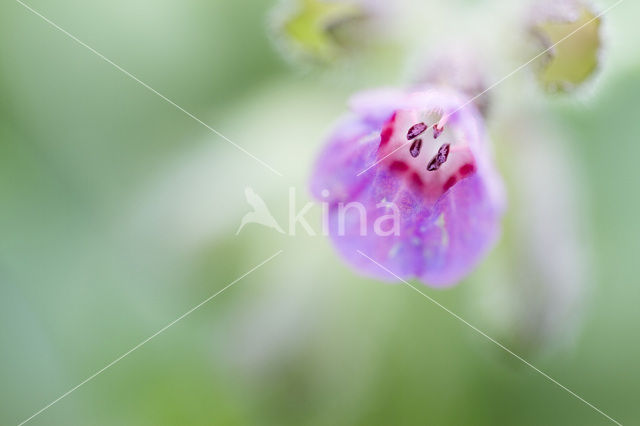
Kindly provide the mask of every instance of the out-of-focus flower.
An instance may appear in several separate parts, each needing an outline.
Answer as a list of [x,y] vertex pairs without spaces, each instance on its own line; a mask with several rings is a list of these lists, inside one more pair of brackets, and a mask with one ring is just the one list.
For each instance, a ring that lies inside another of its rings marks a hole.
[[[351,101],[352,113],[337,126],[317,161],[311,180],[311,190],[315,197],[329,205],[328,230],[336,247],[344,259],[362,273],[386,280],[393,280],[392,276],[357,252],[361,251],[402,278],[417,278],[430,285],[441,286],[454,284],[468,274],[493,245],[500,232],[500,221],[505,204],[502,183],[494,168],[488,140],[482,119],[474,106],[465,102],[465,97],[450,89],[430,87],[423,91],[410,93],[391,89],[368,92],[355,96]],[[398,226],[392,233],[380,223],[396,211],[399,217]],[[349,203],[357,203],[357,208],[349,208]]]
[[477,98],[472,101],[484,117],[486,116],[490,102],[490,97],[488,93],[484,93],[487,87],[486,71],[484,67],[484,62],[477,53],[470,48],[470,44],[463,45],[449,45],[427,56],[416,68],[418,73],[413,77],[418,88],[424,85],[443,86],[453,88],[470,99]]
[[559,42],[545,55],[541,65],[538,69],[538,78],[545,89],[552,92],[560,91],[567,92],[584,83],[598,68],[601,46],[600,27],[602,18],[597,16],[593,9],[585,0],[546,0],[535,5],[531,12],[530,25],[530,31],[545,49]]
[[372,30],[373,21],[381,15],[381,2],[374,0],[283,0],[273,12],[273,30],[279,46],[285,55],[292,57],[301,57],[323,63],[327,63],[335,60],[347,52],[362,47],[371,41],[372,37],[377,31]]

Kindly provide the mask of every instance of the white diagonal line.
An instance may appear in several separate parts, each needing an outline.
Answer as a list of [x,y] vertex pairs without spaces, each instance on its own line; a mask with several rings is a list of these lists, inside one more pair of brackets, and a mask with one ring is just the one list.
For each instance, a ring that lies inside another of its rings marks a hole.
[[136,350],[184,318],[232,286],[242,279],[256,270],[282,253],[284,251],[280,250],[233,281],[217,292],[207,298],[153,334],[133,347],[129,350],[99,370],[94,373],[78,384],[57,398],[35,413],[17,425],[22,426],[79,388]]
[[[623,2],[625,0],[618,0],[618,1],[601,12],[597,15],[550,46],[546,49],[518,67],[497,81],[492,84],[484,90],[468,100],[452,112],[447,114],[450,116],[459,111],[511,77],[512,76],[551,50],[564,41],[572,36],[597,19],[601,17]],[[359,176],[385,159],[410,142],[409,141],[394,150],[390,153],[369,166],[356,175]]]
[[621,426],[623,425],[581,397],[577,394],[548,375],[520,356],[513,352],[505,346],[452,311],[419,289],[397,275],[384,266],[379,263],[359,250],[355,250],[361,255],[366,258],[391,275],[420,294],[439,307],[496,345],[540,374],[544,377],[587,405],[617,425]]
[[399,150],[408,144],[413,142],[413,140],[410,140],[403,144],[402,144],[397,148],[392,151],[388,154],[378,160],[377,161],[358,173],[357,176],[361,175],[385,159],[392,155]]
[[31,12],[45,21],[55,28],[63,33],[73,40],[93,53],[141,85],[167,102],[203,126],[235,147],[261,164],[272,172],[279,176],[283,176],[281,173],[268,164],[251,153],[241,146],[237,144],[221,133],[170,99],[142,81],[134,75],[123,68],[90,46],[55,23],[27,4],[20,0],[15,0]]

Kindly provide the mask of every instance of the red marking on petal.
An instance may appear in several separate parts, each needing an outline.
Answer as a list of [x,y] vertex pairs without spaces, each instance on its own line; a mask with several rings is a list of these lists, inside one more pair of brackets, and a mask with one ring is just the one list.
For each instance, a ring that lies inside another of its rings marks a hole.
[[382,130],[381,135],[381,141],[380,145],[382,146],[386,145],[389,141],[393,133],[393,126],[387,126]]
[[402,161],[394,161],[390,164],[389,169],[390,171],[395,172],[401,173],[406,171],[407,169],[408,171],[409,166],[408,164]]
[[465,177],[475,172],[475,165],[471,163],[468,163],[459,168],[459,172],[462,177]]
[[417,187],[422,187],[424,184],[419,174],[415,172],[414,171],[411,175],[411,184]]
[[381,133],[381,138],[380,147],[386,145],[389,141],[393,134],[394,129],[394,125],[397,113],[394,112],[391,118],[390,119],[385,125]]
[[443,191],[445,191],[445,192],[453,186],[457,182],[457,178],[454,176],[452,176],[444,183],[443,187]]

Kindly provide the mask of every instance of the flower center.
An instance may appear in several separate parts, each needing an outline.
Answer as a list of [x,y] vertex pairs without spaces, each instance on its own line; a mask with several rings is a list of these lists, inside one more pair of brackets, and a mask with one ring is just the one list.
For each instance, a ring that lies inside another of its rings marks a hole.
[[378,160],[381,166],[404,179],[406,184],[422,191],[427,199],[434,201],[459,181],[475,172],[476,162],[463,133],[455,122],[441,111],[397,110],[383,127],[378,152]]

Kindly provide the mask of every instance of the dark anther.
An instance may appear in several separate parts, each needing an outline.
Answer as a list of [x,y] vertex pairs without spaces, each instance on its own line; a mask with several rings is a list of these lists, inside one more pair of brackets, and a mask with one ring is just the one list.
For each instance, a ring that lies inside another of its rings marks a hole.
[[440,129],[436,123],[433,127],[433,138],[436,139],[437,139],[444,130],[444,127]]
[[415,138],[424,132],[428,127],[423,121],[412,126],[408,131],[407,136],[407,140],[411,140]]
[[427,166],[427,171],[433,171],[438,170],[441,165],[445,163],[448,157],[450,148],[450,144],[444,144],[439,148],[438,152],[430,161]]
[[418,138],[413,141],[413,142],[410,147],[410,153],[413,158],[416,158],[420,153],[422,145],[422,138]]

